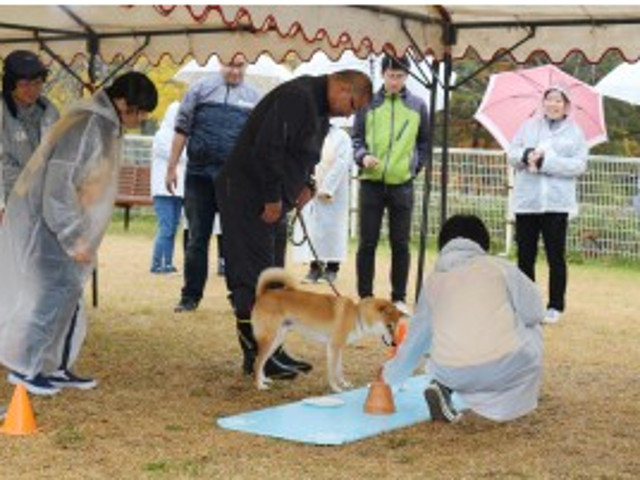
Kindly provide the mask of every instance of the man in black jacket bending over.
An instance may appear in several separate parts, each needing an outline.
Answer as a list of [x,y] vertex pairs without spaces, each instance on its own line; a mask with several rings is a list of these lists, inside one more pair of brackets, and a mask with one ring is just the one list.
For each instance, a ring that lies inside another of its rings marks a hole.
[[[221,217],[226,267],[226,279],[237,322],[238,336],[244,356],[243,369],[246,374],[252,374],[257,347],[250,322],[258,276],[264,269],[275,265],[284,255],[276,241],[279,224],[286,213],[295,207],[301,208],[313,195],[312,171],[319,160],[323,141],[329,129],[329,117],[348,116],[368,104],[372,95],[371,81],[366,74],[351,70],[316,77],[304,76],[282,84],[265,96],[250,114],[233,150],[216,181],[216,190]],[[294,378],[299,371],[308,371],[312,368],[308,363],[294,360],[280,348],[266,364],[265,373],[272,378]]]

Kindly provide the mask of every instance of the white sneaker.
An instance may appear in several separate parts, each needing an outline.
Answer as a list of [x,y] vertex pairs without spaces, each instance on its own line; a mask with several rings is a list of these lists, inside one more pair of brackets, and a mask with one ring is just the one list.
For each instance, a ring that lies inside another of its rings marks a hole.
[[555,324],[559,322],[561,317],[561,312],[555,309],[551,308],[549,308],[546,313],[545,317],[542,321],[543,324]]
[[408,306],[407,305],[404,301],[397,301],[393,302],[393,304],[397,309],[398,310],[405,315],[409,316],[412,314],[411,313]]

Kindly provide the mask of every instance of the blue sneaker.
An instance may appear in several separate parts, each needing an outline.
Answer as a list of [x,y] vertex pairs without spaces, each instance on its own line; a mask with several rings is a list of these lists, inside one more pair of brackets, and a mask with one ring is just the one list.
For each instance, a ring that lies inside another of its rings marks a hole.
[[54,387],[65,388],[77,388],[83,390],[88,390],[97,387],[97,380],[90,378],[85,378],[79,377],[70,371],[68,370],[59,370],[46,377]]
[[60,389],[52,384],[49,379],[41,374],[39,374],[34,377],[30,378],[17,372],[13,371],[9,373],[8,378],[9,383],[16,385],[23,385],[28,392],[38,395],[54,395],[60,392]]

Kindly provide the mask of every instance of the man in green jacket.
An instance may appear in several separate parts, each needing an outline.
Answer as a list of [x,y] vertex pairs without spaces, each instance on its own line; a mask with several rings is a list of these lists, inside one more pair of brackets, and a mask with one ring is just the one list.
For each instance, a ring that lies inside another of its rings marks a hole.
[[405,302],[410,260],[409,245],[413,204],[413,180],[425,163],[428,141],[428,112],[425,102],[409,92],[405,86],[410,65],[406,57],[397,58],[386,55],[382,61],[383,86],[374,96],[369,106],[356,114],[353,136],[355,162],[360,166],[360,185],[359,208],[360,235],[357,256],[357,285],[359,297],[364,298],[373,295],[373,283],[375,271],[375,255],[385,209],[389,212],[389,238],[392,252],[391,273],[391,299],[399,309],[409,312]]

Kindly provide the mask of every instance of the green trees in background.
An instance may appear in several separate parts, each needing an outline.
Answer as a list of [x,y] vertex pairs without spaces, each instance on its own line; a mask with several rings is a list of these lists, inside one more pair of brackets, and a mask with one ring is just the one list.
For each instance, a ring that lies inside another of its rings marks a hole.
[[[452,93],[451,100],[450,134],[449,147],[500,148],[494,139],[473,117],[482,99],[490,74],[517,68],[517,64],[509,57],[505,57],[480,73]],[[605,97],[605,112],[610,141],[594,148],[591,153],[626,156],[640,156],[640,107]],[[181,99],[188,85],[171,80],[180,66],[166,56],[156,65],[151,64],[143,57],[136,62],[135,68],[149,75],[159,89],[159,105],[150,117],[142,133],[153,134],[160,122],[168,105],[173,101]],[[579,51],[568,55],[560,67],[571,75],[593,85],[624,60],[617,51],[612,50],[603,56],[599,63],[593,65],[587,62]],[[89,93],[65,70],[53,62],[47,93],[53,102],[63,111],[76,100]],[[453,63],[459,82],[483,66],[483,62],[472,51],[464,58]],[[525,64],[525,68],[541,65],[550,62],[543,52],[531,56]],[[79,57],[72,63],[71,68],[86,78],[87,65],[85,58]],[[104,76],[119,64],[114,61],[111,65],[102,64],[100,74]],[[442,112],[438,112],[435,120],[440,128],[442,123]],[[442,141],[439,128],[435,144],[441,145]]]

